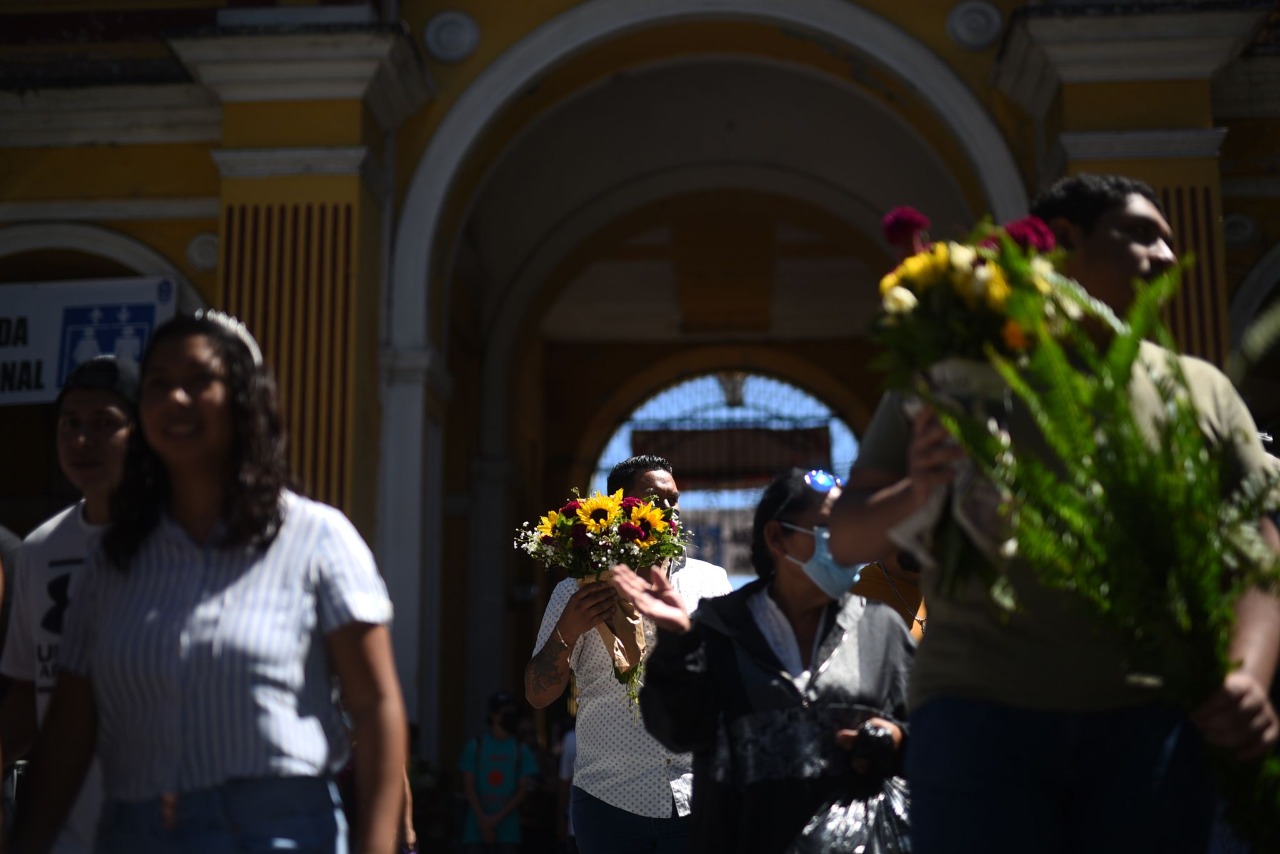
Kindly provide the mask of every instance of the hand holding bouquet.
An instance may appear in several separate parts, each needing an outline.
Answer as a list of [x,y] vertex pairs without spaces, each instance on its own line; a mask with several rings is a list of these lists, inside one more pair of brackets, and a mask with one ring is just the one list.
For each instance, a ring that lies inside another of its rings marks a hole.
[[[581,586],[594,580],[608,581],[616,563],[644,569],[684,556],[689,536],[681,529],[677,509],[658,505],[657,500],[623,496],[622,489],[609,496],[597,492],[589,498],[581,498],[575,489],[572,498],[557,510],[548,511],[535,525],[527,522],[516,531],[515,546],[548,568],[560,568]],[[612,614],[596,628],[612,658],[616,678],[625,685],[633,699],[638,695],[641,665],[646,650],[642,619],[631,602],[619,597]]]

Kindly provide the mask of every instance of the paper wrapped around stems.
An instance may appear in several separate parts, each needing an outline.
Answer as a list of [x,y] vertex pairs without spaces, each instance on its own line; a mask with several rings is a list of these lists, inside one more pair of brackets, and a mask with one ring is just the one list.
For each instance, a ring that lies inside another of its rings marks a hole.
[[[933,538],[943,513],[948,510],[981,553],[993,563],[1001,563],[1010,535],[1009,519],[1001,513],[1002,499],[995,485],[978,472],[972,461],[967,457],[955,463],[956,475],[949,488],[936,487],[923,507],[888,530],[887,535],[893,543],[916,558],[923,568],[932,571],[938,567]],[[972,417],[1006,416],[1012,391],[991,365],[982,361],[956,358],[937,362],[926,371],[922,381],[941,401]],[[910,396],[903,405],[909,418],[913,417],[924,404],[919,397]]]
[[[620,681],[627,681],[632,671],[640,665],[646,650],[646,644],[642,619],[632,602],[621,597],[617,597],[612,613],[595,627],[611,657],[616,674]],[[577,579],[578,587],[597,581],[610,581],[613,570],[605,570],[595,575]]]

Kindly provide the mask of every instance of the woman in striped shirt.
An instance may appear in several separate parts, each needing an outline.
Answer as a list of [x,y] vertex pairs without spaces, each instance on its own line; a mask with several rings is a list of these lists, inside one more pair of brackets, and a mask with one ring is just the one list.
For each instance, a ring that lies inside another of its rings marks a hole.
[[143,360],[139,412],[142,429],[118,497],[116,515],[68,613],[61,674],[32,766],[30,813],[18,831],[18,851],[47,851],[95,747],[103,762],[106,801],[97,839],[100,852],[231,852],[275,849],[345,853],[348,834],[331,777],[350,749],[334,680],[358,743],[356,852],[393,852],[402,799],[405,721],[388,631],[392,606],[368,548],[341,512],[291,493],[275,387],[256,343],[240,323],[215,311],[174,319],[157,330]]

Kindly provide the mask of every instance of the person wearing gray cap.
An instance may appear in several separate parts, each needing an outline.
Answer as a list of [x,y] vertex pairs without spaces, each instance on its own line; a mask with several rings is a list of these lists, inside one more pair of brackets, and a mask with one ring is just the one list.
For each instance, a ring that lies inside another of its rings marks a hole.
[[[53,691],[65,613],[74,595],[79,572],[111,518],[111,502],[123,476],[126,455],[135,426],[139,379],[135,364],[100,355],[80,364],[68,376],[56,400],[56,450],[61,471],[84,497],[34,529],[18,550],[13,571],[12,605],[0,672],[12,682],[0,705],[0,746],[6,764],[21,758],[31,747]],[[54,848],[60,854],[91,851],[102,798],[100,771],[95,762]]]

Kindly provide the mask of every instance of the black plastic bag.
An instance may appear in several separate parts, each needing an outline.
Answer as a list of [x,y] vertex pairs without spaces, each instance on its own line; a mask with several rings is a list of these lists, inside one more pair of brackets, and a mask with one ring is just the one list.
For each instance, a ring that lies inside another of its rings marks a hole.
[[789,854],[824,854],[828,852],[850,852],[854,854],[898,854],[911,851],[909,832],[909,790],[906,782],[902,777],[892,776],[883,779],[878,791],[867,792],[864,785],[851,785],[840,795],[830,800],[818,810],[789,850]]

